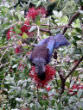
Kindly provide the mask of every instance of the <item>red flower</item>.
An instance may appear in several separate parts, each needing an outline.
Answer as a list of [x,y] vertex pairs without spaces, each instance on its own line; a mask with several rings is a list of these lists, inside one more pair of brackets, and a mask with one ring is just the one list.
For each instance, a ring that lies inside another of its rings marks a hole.
[[8,41],[11,37],[10,34],[10,30],[9,29],[6,35]]
[[21,28],[21,35],[20,33],[21,37],[23,33],[25,33],[29,36],[31,36],[29,37],[33,36],[34,33],[33,32],[29,32],[29,29],[32,27],[28,25],[30,25],[30,23],[27,19],[24,24]]
[[17,69],[22,72],[23,72],[23,71],[27,65],[20,62],[20,64],[19,64]]
[[56,70],[52,67],[48,65],[46,65],[46,70],[45,75],[46,73],[46,78],[44,80],[40,80],[35,72],[35,67],[33,65],[29,74],[32,78],[36,84],[38,88],[39,87],[45,87],[48,83],[49,81],[53,79],[56,72]]
[[51,87],[47,87],[46,90],[49,92],[51,89]]
[[83,89],[83,85],[78,85],[74,84],[70,90],[69,88],[69,94],[76,95],[78,90],[81,89]]
[[32,8],[29,8],[29,10],[27,14],[26,18],[32,18],[30,19],[34,20],[38,14],[37,8],[36,10],[33,6]]
[[21,27],[21,31],[22,33],[21,34],[24,32],[28,34],[28,29],[29,29],[31,28],[27,26],[30,25],[29,21],[25,21],[24,25]]
[[[37,8],[33,7],[31,9],[30,7],[27,13],[26,19],[27,17],[27,19],[24,24],[21,28],[21,32],[22,33],[18,34],[22,36],[24,32],[29,36],[32,37],[34,34],[34,32],[29,32],[29,29],[32,27],[27,25],[30,25],[30,19],[35,20],[35,19],[38,15],[43,16],[45,17],[46,13],[46,12],[45,8],[41,7]],[[11,27],[8,31],[6,35],[8,41],[11,37],[13,35],[11,34],[16,32],[13,31],[13,27]]]
[[48,99],[48,95],[44,95],[43,94],[42,99],[47,100]]
[[40,16],[41,15],[45,17],[47,12],[45,8],[41,7],[40,6],[37,10]]
[[27,18],[29,19],[30,17],[33,21],[36,17],[36,16],[40,15],[41,16],[45,16],[47,12],[46,12],[45,8],[41,7],[37,8],[37,9],[34,7],[31,8],[30,7],[26,17]]
[[8,31],[6,35],[8,41],[10,39],[13,33],[16,33],[13,31],[13,27],[11,27]]
[[22,73],[24,69],[24,65],[20,63],[18,66],[18,71],[19,69]]
[[30,51],[25,54],[29,57],[30,57],[32,52]]
[[22,50],[21,46],[19,46],[15,48],[15,53],[17,54],[22,52]]
[[[37,9],[34,7],[31,8],[30,7],[28,12],[27,13],[26,19],[27,17],[27,19],[24,24],[21,28],[21,32],[22,33],[18,34],[22,36],[24,32],[29,36],[32,37],[34,34],[34,32],[29,32],[29,29],[32,27],[27,25],[30,25],[30,19],[35,20],[35,19],[38,15],[43,16],[47,15],[46,14],[46,12],[45,8],[41,7],[37,8]],[[11,37],[13,32],[14,33],[16,32],[13,31],[13,27],[11,27],[8,31],[6,35],[8,41]]]
[[46,15],[46,11],[45,8],[41,7],[37,8],[37,9],[34,7],[30,8],[29,9],[26,16],[27,19],[24,24],[21,28],[22,33],[21,34],[22,36],[23,32],[24,32],[31,37],[32,35],[33,37],[34,32],[29,32],[29,30],[31,27],[32,26],[28,26],[26,25],[30,25],[30,19],[35,20],[35,18],[39,15],[45,16]]
[[83,85],[79,85],[78,88],[79,89],[83,89]]

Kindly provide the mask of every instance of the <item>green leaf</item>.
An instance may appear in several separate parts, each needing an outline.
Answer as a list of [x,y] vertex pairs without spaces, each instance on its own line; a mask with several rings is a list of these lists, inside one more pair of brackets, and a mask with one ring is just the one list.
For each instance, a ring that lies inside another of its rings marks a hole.
[[66,86],[69,87],[70,83],[68,82],[66,82]]
[[28,35],[24,32],[22,36],[23,40],[24,39],[28,38]]
[[75,41],[80,40],[82,39],[76,36],[73,36],[73,37]]
[[16,64],[11,67],[13,68],[17,68],[18,64]]
[[77,93],[77,97],[80,98],[83,94],[83,90],[80,89]]
[[38,1],[36,7],[39,7],[40,6],[42,2],[40,1]]
[[32,26],[29,31],[30,32],[32,32],[36,30],[37,28],[37,26]]
[[14,30],[13,28],[14,32],[16,32],[18,34],[22,33],[21,32],[21,30],[19,28],[15,27],[14,26]]
[[75,30],[80,33],[83,31],[81,29],[76,27]]
[[25,49],[29,49],[29,47],[30,46],[26,45],[22,47]]
[[39,27],[41,23],[40,22],[40,16],[37,16],[36,19],[36,23]]
[[83,10],[79,10],[80,14],[82,14],[83,16]]

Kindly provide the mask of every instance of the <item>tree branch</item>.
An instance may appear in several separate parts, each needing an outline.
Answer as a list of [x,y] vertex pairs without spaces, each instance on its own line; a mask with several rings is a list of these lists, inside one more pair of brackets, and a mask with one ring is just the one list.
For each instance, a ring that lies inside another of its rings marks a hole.
[[[83,55],[79,60],[77,64],[76,64],[65,78],[61,75],[59,74],[61,81],[61,90],[60,94],[62,94],[64,91],[65,87],[65,83],[67,79],[75,70],[79,65],[82,60],[83,60]],[[80,14],[79,11],[75,13],[69,21],[68,26],[71,26],[72,22],[78,18]],[[65,27],[63,31],[63,34],[65,34],[66,30],[67,32],[68,27]],[[81,6],[80,9],[83,10],[83,6]]]
[[59,73],[59,76],[61,80],[61,89],[60,94],[64,94],[63,93],[65,89],[65,83],[68,77],[72,74],[73,74],[73,73],[75,70],[79,65],[83,59],[83,55],[79,60],[78,62],[72,69],[66,77],[64,77],[64,74],[63,76],[62,71],[57,72]]
[[65,78],[66,81],[67,79],[75,70],[81,62],[83,59],[83,55],[79,60],[78,62],[72,69],[69,73]]
[[[80,14],[78,10],[72,17],[69,21],[68,26],[71,26],[72,22],[78,18]],[[63,31],[63,34],[67,31],[68,27],[65,27]],[[81,6],[80,9],[83,10],[83,6]]]
[[65,81],[66,81],[64,77],[64,73],[63,75],[62,71],[58,71],[60,79],[61,79],[61,89],[60,93],[61,95],[64,91],[65,87]]
[[49,33],[50,34],[51,34],[50,30],[46,29],[44,29],[40,28],[40,31]]

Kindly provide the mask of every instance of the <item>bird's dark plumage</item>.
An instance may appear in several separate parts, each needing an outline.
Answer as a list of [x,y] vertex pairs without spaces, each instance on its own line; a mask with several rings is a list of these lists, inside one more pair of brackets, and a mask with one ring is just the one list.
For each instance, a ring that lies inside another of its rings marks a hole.
[[48,57],[49,51],[48,47],[47,49],[45,43],[44,45],[36,46],[33,50],[31,56],[31,58],[32,62],[35,58],[39,58],[40,59],[41,58],[46,60],[46,64],[48,61],[48,59],[49,55]]
[[66,39],[64,35],[60,34],[55,35],[57,36],[51,36],[47,38],[40,41],[33,50],[31,54],[30,61],[31,59],[31,61],[35,66],[35,70],[38,75],[38,77],[42,80],[46,79],[45,78],[45,65],[49,63],[52,56],[52,54],[54,50],[55,49],[56,49],[62,46],[66,46],[70,44],[69,43],[67,39]]

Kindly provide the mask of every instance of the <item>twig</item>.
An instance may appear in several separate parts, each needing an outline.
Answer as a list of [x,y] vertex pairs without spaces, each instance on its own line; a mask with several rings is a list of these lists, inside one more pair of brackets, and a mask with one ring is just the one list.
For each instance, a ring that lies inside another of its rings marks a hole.
[[59,71],[59,73],[58,71],[61,81],[61,89],[60,94],[62,94],[64,92],[65,88],[65,83],[68,77],[72,74],[73,74],[73,73],[75,70],[79,65],[83,59],[83,55],[79,60],[78,62],[72,69],[66,77],[65,77],[60,73],[63,73]]
[[14,45],[10,45],[8,46],[0,47],[0,50],[4,50],[5,49],[13,46]]
[[[46,24],[42,24],[42,26],[47,26],[51,28],[49,29],[41,28],[40,27],[40,31],[46,32],[50,34],[51,34],[50,29],[55,29],[62,28],[67,28],[65,27],[70,28],[74,28],[72,26],[64,25],[51,27],[51,26]],[[28,27],[35,26],[37,25],[31,25],[23,24]]]
[[49,33],[50,34],[51,34],[50,30],[46,29],[41,29],[40,27],[40,31]]
[[[61,75],[59,73],[59,75],[61,79],[61,90],[60,94],[62,94],[64,91],[65,87],[65,83],[68,77],[72,74],[73,74],[73,73],[77,67],[78,67],[80,63],[83,59],[83,55],[79,60],[77,64],[76,64],[65,78]],[[68,26],[71,26],[72,22],[77,19],[77,16],[78,18],[80,14],[79,11],[75,13],[69,21]],[[65,27],[63,31],[63,34],[65,34],[66,30],[67,32],[68,27]],[[80,9],[83,10],[83,6],[82,5]]]
[[61,79],[61,89],[60,93],[61,95],[64,91],[65,87],[65,80],[66,82],[65,78],[63,73],[62,75],[62,71],[58,71],[60,79]]
[[72,69],[69,73],[65,78],[66,81],[67,79],[75,70],[81,62],[83,59],[83,55],[79,60],[78,62]]
[[55,79],[57,87],[59,86],[56,75],[55,74]]
[[68,28],[73,28],[73,27],[68,25],[64,25],[56,26],[58,25],[54,26],[51,27],[51,25],[46,24],[42,24],[42,26],[46,26],[47,27],[48,26],[49,28],[49,25],[51,29],[63,28],[67,27]]
[[3,58],[3,57],[6,53],[8,50],[8,48],[6,48],[6,49],[3,53],[0,59],[0,65],[1,63],[1,62]]
[[40,29],[38,25],[37,28],[37,40],[40,41],[41,40],[40,33]]
[[[78,10],[72,17],[69,21],[68,26],[71,26],[72,22],[78,18],[80,14]],[[68,27],[65,27],[63,31],[63,34],[67,31]],[[83,6],[82,5],[80,9],[83,10]]]
[[52,29],[65,28],[74,28],[72,26],[64,25],[60,26],[58,26],[50,27],[49,31],[48,29],[40,28],[40,31],[46,32],[50,34],[51,34],[50,30]]
[[39,103],[39,91],[37,86],[37,100]]

